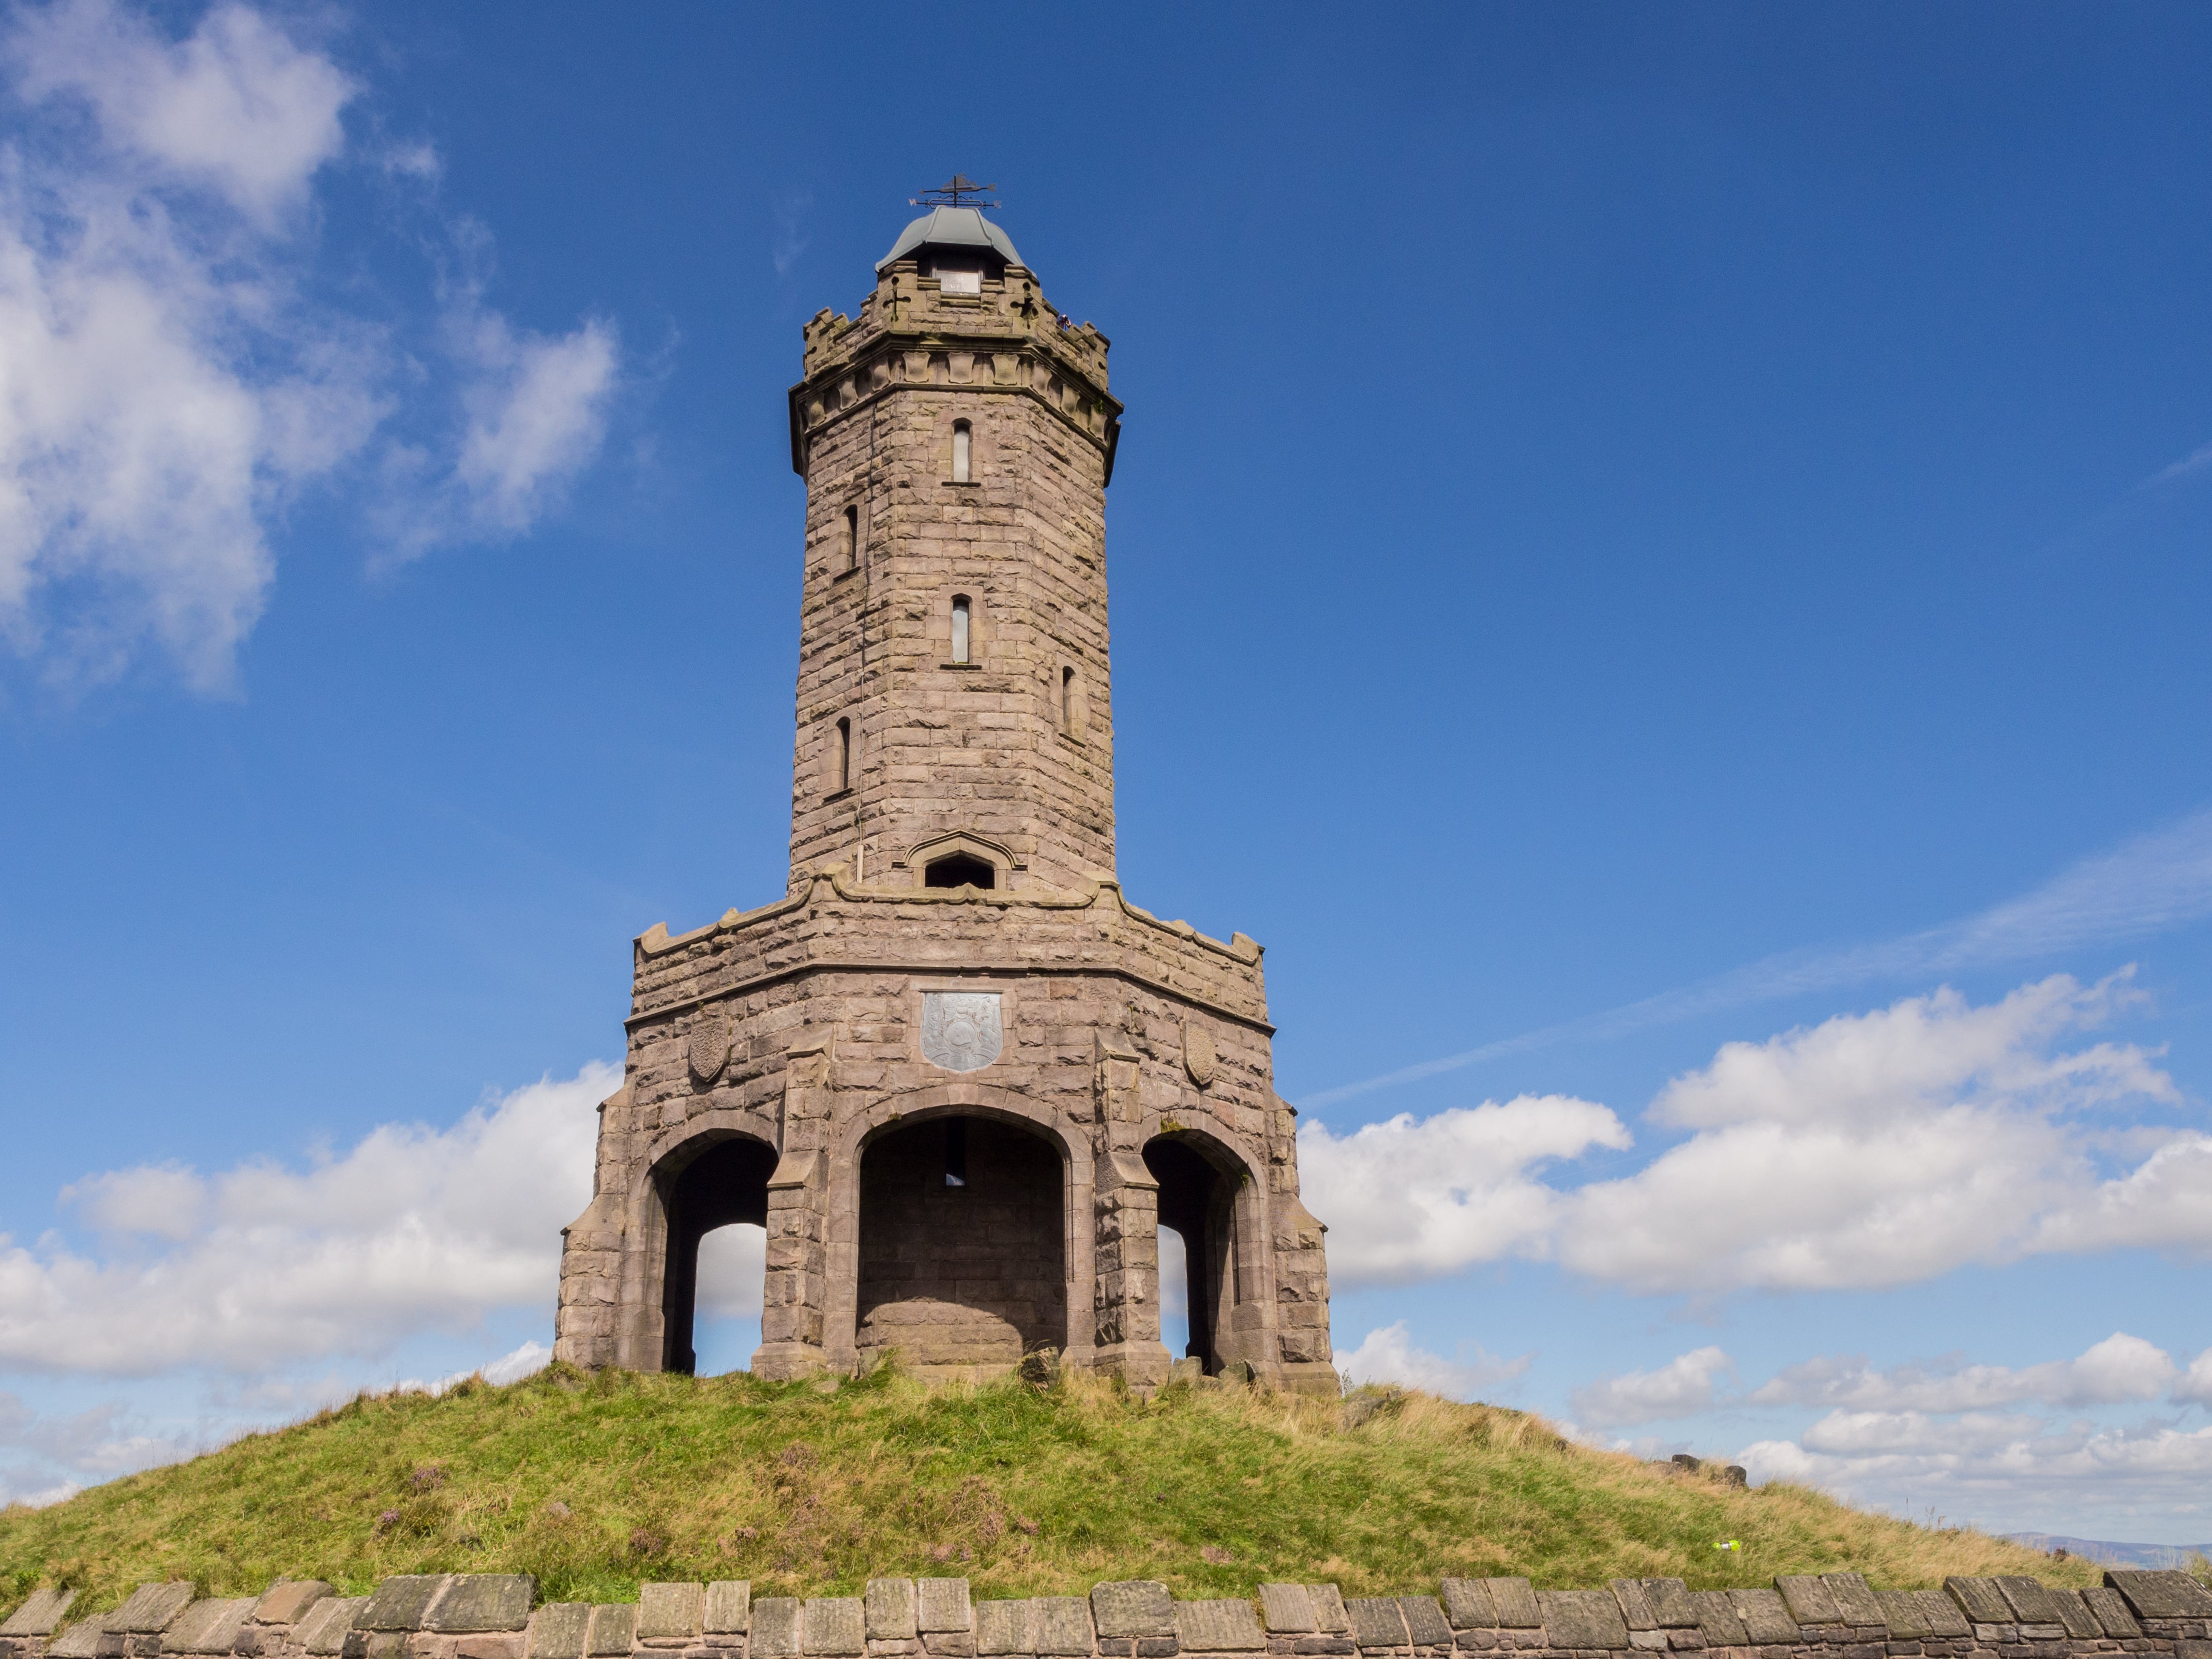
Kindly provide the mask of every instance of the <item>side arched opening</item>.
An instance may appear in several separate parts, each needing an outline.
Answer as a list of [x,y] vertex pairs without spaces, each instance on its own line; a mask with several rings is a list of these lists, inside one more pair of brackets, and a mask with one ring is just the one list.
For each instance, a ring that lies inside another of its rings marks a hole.
[[922,1376],[983,1377],[1009,1370],[1028,1351],[1067,1346],[1064,1160],[1046,1136],[1018,1123],[994,1116],[946,1115],[889,1128],[866,1144],[860,1170],[856,1348],[864,1366],[894,1348],[906,1366]]
[[1237,1211],[1243,1182],[1240,1173],[1208,1152],[1201,1142],[1181,1136],[1159,1136],[1148,1142],[1143,1151],[1144,1162],[1158,1183],[1158,1225],[1174,1231],[1182,1243],[1186,1276],[1188,1342],[1182,1358],[1198,1358],[1206,1375],[1218,1375],[1228,1358],[1242,1357],[1224,1351],[1237,1345],[1229,1339],[1243,1293]]
[[768,1182],[778,1160],[773,1146],[744,1136],[730,1135],[687,1146],[665,1160],[654,1174],[665,1218],[666,1255],[662,1279],[663,1370],[692,1375],[697,1368],[696,1339],[702,1241],[718,1230],[740,1224],[766,1228]]

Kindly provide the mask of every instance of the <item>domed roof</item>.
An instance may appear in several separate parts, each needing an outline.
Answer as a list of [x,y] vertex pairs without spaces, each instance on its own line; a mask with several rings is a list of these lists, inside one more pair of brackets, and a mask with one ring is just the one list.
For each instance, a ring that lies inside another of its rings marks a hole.
[[1022,263],[1010,239],[976,207],[963,206],[939,206],[909,222],[888,254],[876,264],[878,273],[893,262],[926,247],[988,249],[1011,264]]

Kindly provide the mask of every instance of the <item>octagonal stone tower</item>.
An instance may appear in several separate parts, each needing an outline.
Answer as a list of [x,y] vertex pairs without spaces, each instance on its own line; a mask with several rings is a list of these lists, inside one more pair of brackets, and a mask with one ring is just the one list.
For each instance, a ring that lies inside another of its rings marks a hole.
[[674,937],[658,925],[637,940],[624,1086],[602,1106],[593,1201],[564,1235],[556,1354],[583,1366],[690,1370],[698,1241],[715,1227],[752,1221],[768,1232],[760,1375],[854,1369],[890,1350],[923,1375],[988,1376],[1040,1348],[1145,1388],[1163,1382],[1158,1229],[1168,1224],[1185,1241],[1192,1355],[1209,1374],[1236,1365],[1276,1386],[1334,1392],[1322,1228],[1299,1202],[1293,1110],[1274,1094],[1260,946],[1240,933],[1224,945],[1127,902],[1115,878],[1103,507],[1122,408],[1108,392],[1106,337],[1057,313],[1004,233],[972,205],[940,206],[907,226],[854,318],[822,313],[804,328],[804,380],[790,392],[792,460],[808,486],[789,887],[782,900]]

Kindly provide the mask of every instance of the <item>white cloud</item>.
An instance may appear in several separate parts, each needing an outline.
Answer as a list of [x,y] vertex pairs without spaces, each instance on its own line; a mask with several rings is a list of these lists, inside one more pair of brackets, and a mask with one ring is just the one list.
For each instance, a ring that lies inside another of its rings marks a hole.
[[[496,1309],[549,1304],[559,1255],[559,1231],[588,1201],[599,1102],[620,1083],[617,1068],[593,1062],[572,1079],[541,1082],[514,1091],[442,1130],[387,1124],[342,1155],[301,1171],[261,1161],[196,1180],[200,1229],[148,1251],[118,1247],[101,1258],[78,1254],[50,1239],[27,1249],[0,1235],[0,1364],[15,1370],[143,1376],[186,1366],[250,1372],[298,1358],[379,1352],[419,1330],[465,1330]],[[97,1205],[137,1189],[167,1194],[165,1223],[177,1212],[176,1170],[126,1170],[76,1184]]]
[[395,1385],[398,1390],[441,1395],[457,1384],[476,1376],[495,1386],[504,1386],[536,1373],[552,1361],[552,1349],[533,1340],[526,1341],[501,1358],[478,1367],[454,1371],[429,1382],[410,1377]]
[[[1946,1370],[1907,1364],[1883,1373],[1856,1361],[1820,1358],[1791,1367],[1750,1393],[1748,1401],[1754,1405],[1812,1404],[1866,1411],[1945,1413],[1989,1409],[2028,1401],[2069,1408],[2154,1400],[2177,1382],[2179,1370],[2166,1352],[2140,1338],[2117,1332],[2075,1358],[2015,1368],[1966,1364]],[[2175,1399],[2194,1398],[2176,1388]]]
[[[592,318],[568,332],[542,334],[515,325],[471,289],[444,310],[443,353],[404,350],[400,329],[313,300],[318,174],[346,159],[343,113],[363,90],[355,78],[251,6],[218,3],[180,40],[114,0],[58,0],[18,10],[0,33],[0,75],[22,101],[16,138],[0,146],[0,641],[65,685],[111,680],[149,654],[166,659],[194,690],[220,693],[234,684],[236,651],[263,613],[276,570],[269,526],[307,487],[339,484],[351,464],[383,453],[371,522],[435,523],[444,542],[513,537],[538,523],[599,448],[619,358],[613,325]],[[435,435],[407,450],[379,436],[402,405],[394,388],[411,374]],[[419,143],[383,155],[384,175],[422,185],[436,176],[435,151]],[[481,231],[458,232],[481,253]]]
[[1680,1356],[1656,1371],[1634,1371],[1606,1377],[1576,1390],[1571,1400],[1577,1416],[1591,1425],[1609,1427],[1689,1416],[1710,1408],[1717,1402],[1717,1378],[1733,1370],[1734,1362],[1720,1346],[1709,1346]]
[[1507,1103],[1453,1109],[1421,1121],[1406,1113],[1338,1138],[1319,1120],[1309,1120],[1299,1129],[1300,1165],[1306,1201],[1328,1224],[1331,1274],[1346,1283],[1386,1282],[1433,1276],[1520,1250],[1547,1237],[1556,1221],[1561,1195],[1535,1176],[1546,1164],[1577,1158],[1594,1147],[1626,1148],[1632,1139],[1617,1117],[1605,1107],[1564,1096],[1521,1097]]
[[1346,1285],[1429,1277],[1511,1255],[1552,1260],[1592,1278],[1653,1293],[1888,1286],[1927,1279],[1965,1265],[2133,1246],[2194,1255],[2212,1249],[2212,1139],[2199,1131],[2116,1121],[2114,1109],[2177,1103],[2179,1091],[2145,1050],[2129,1044],[2079,1042],[2078,1035],[2138,1000],[2124,973],[2087,988],[2060,975],[1979,1007],[1947,989],[1756,1042],[1729,1043],[1710,1066],[1667,1085],[1646,1120],[1688,1134],[1632,1175],[1569,1187],[1544,1180],[1540,1166],[1595,1146],[1625,1147],[1628,1134],[1606,1107],[1555,1096],[1385,1121],[1339,1139],[1315,1119],[1300,1129],[1301,1166],[1316,1211],[1331,1222],[1332,1271]]
[[183,1438],[137,1431],[126,1421],[125,1407],[111,1401],[64,1416],[38,1413],[15,1395],[0,1393],[0,1504],[20,1503],[35,1507],[64,1499],[87,1486],[191,1455],[199,1447]]
[[719,1228],[706,1234],[701,1241],[695,1291],[697,1316],[701,1318],[757,1318],[763,1309],[766,1231],[759,1226],[743,1224]]
[[266,222],[303,204],[312,176],[343,149],[341,111],[358,93],[357,85],[325,57],[306,51],[246,5],[228,3],[210,9],[188,39],[173,43],[159,37],[143,15],[103,0],[58,0],[58,3],[18,13],[10,52],[23,94],[34,100],[73,93],[91,106],[103,139],[173,177],[214,191],[241,211]]
[[1413,1345],[1407,1321],[1370,1331],[1357,1348],[1334,1353],[1334,1366],[1354,1383],[1395,1382],[1453,1398],[1471,1399],[1483,1388],[1522,1376],[1531,1362],[1528,1355],[1509,1360],[1489,1354],[1479,1347],[1462,1344],[1461,1358],[1449,1359]]

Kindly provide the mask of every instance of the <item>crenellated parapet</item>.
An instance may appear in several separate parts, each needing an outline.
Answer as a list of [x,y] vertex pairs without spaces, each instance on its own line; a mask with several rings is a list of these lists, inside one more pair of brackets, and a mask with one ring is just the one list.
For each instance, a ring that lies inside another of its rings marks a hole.
[[146,1584],[113,1611],[67,1623],[74,1591],[39,1589],[0,1628],[0,1659],[1248,1659],[1251,1656],[1422,1659],[1510,1652],[1519,1659],[1590,1659],[1617,1653],[1709,1653],[1716,1659],[2082,1659],[2122,1654],[2197,1659],[2212,1637],[2212,1591],[2181,1571],[2112,1571],[2097,1589],[2055,1588],[2027,1577],[1947,1578],[1941,1589],[1875,1589],[1856,1572],[1776,1577],[1769,1587],[1690,1590],[1680,1578],[1622,1578],[1597,1589],[1538,1589],[1522,1577],[1444,1578],[1437,1593],[1344,1598],[1335,1584],[1262,1583],[1253,1598],[1179,1599],[1158,1581],[1099,1583],[1086,1595],[975,1601],[965,1578],[871,1578],[861,1595],[755,1596],[750,1582],[647,1583],[630,1603],[538,1602],[535,1581],[524,1575],[422,1575],[386,1578],[368,1595],[347,1595],[321,1581],[280,1581],[258,1597],[197,1599],[191,1583]]

